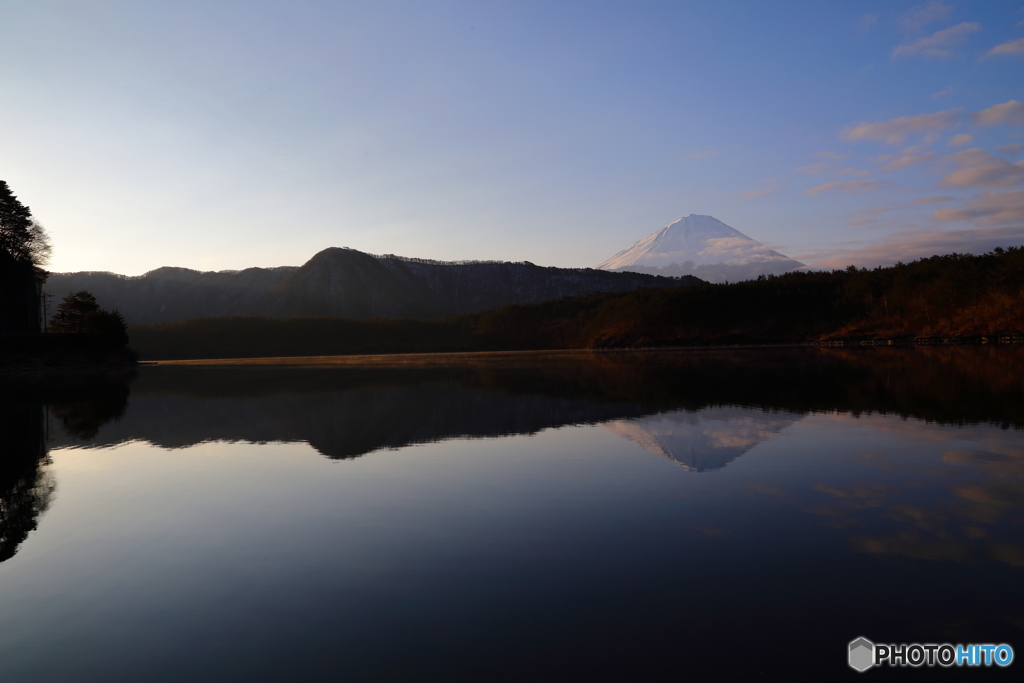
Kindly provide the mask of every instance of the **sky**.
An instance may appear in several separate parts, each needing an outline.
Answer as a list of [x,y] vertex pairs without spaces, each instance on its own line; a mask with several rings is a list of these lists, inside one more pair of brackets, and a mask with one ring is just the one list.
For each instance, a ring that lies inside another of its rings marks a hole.
[[705,213],[812,267],[876,266],[952,251],[982,253],[997,246],[1024,245],[1024,0],[803,2],[434,1],[194,0],[0,0],[0,176],[49,232],[54,248],[50,271],[102,270],[134,275],[167,265],[209,270],[300,264],[330,246],[443,260],[494,259],[564,267],[591,267],[682,216]]

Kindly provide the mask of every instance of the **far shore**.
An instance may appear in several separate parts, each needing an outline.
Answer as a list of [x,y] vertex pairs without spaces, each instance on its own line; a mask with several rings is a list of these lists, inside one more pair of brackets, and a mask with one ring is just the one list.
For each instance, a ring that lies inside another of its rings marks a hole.
[[361,366],[402,367],[448,365],[455,363],[480,362],[497,364],[531,359],[564,358],[585,355],[602,355],[671,352],[669,353],[774,348],[791,348],[807,346],[803,344],[784,344],[786,345],[744,346],[665,347],[649,348],[524,350],[516,351],[441,352],[431,353],[301,356],[246,358],[149,360],[139,362],[139,366],[236,366],[243,365],[320,367],[325,366]]
[[139,366],[227,366],[250,365],[275,366],[360,366],[401,367],[443,365],[467,362],[485,362],[496,363],[545,358],[562,358],[587,354],[604,354],[646,351],[679,351],[684,349],[590,349],[501,351],[416,353],[394,354],[262,357],[258,358],[188,359],[141,361]]
[[998,337],[894,340],[888,339],[788,343],[784,344],[654,347],[557,349],[542,350],[449,352],[306,356],[254,357],[158,360],[140,360],[139,366],[280,366],[303,367],[371,366],[378,367],[421,367],[467,363],[481,363],[498,364],[534,359],[567,358],[589,355],[593,356],[606,355],[730,351],[808,348],[849,348],[881,347],[894,348],[969,346],[1019,346],[1022,339],[1016,335],[1011,340],[999,341]]

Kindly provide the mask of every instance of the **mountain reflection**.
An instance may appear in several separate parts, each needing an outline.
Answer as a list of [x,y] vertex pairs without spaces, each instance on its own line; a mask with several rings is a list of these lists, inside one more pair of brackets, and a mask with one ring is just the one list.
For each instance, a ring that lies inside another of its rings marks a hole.
[[732,407],[710,408],[699,411],[673,411],[654,416],[627,420],[616,420],[606,424],[609,430],[633,441],[651,453],[671,459],[686,469],[697,472],[720,469],[755,446],[765,441],[800,419],[799,415],[782,416],[764,411]]
[[[162,366],[140,369],[124,418],[112,422],[106,414],[91,415],[94,434],[61,414],[66,431],[53,433],[52,445],[106,446],[137,439],[170,449],[208,441],[307,442],[328,458],[352,458],[379,450],[455,438],[479,438],[532,433],[565,425],[607,423],[612,430],[695,471],[720,468],[807,413],[893,414],[948,424],[990,423],[1024,428],[1024,349],[982,348],[834,350],[818,348],[485,355],[452,359],[441,356],[379,358],[315,366]],[[81,405],[76,416],[89,412]]]
[[87,441],[95,436],[101,425],[122,415],[127,405],[129,375],[95,375],[86,373],[77,375],[7,376],[0,383],[0,563],[13,557],[21,544],[37,526],[37,519],[49,506],[56,489],[55,479],[45,467],[48,463],[47,447],[51,431],[51,418],[56,422],[64,445]]

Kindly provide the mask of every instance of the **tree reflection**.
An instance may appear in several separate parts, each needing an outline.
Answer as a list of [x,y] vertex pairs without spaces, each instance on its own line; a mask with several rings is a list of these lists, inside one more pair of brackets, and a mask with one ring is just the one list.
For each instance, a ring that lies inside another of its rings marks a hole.
[[39,516],[48,509],[56,490],[56,481],[48,468],[47,444],[53,429],[62,429],[68,437],[82,441],[90,439],[105,422],[122,417],[127,405],[129,375],[99,375],[80,374],[75,376],[5,377],[0,383],[0,563],[13,557],[31,532],[37,528]]
[[[698,471],[722,467],[797,417],[815,413],[883,414],[953,425],[985,423],[1024,430],[1024,348],[934,348],[844,349],[794,348],[595,353],[391,356],[308,360],[308,364],[170,365],[142,370],[132,389],[132,405],[123,421],[103,428],[90,445],[101,447],[138,439],[166,448],[182,448],[207,441],[306,442],[331,459],[352,458],[380,450],[445,440],[529,434],[566,425],[603,423],[651,450]],[[720,425],[706,411],[740,411]],[[698,429],[693,420],[711,422]],[[76,445],[70,436],[61,445]],[[64,420],[71,434],[74,421]]]
[[15,554],[19,546],[36,527],[38,515],[47,509],[54,489],[54,483],[51,477],[39,467],[47,461],[45,441],[44,410],[40,403],[5,405],[0,416],[0,496],[0,561],[5,561]]

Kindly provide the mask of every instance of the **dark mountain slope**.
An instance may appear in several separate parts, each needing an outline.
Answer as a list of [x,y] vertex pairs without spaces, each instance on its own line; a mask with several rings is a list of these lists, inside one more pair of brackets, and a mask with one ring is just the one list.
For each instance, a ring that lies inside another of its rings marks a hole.
[[381,264],[396,276],[445,305],[445,309],[440,314],[451,315],[495,309],[510,304],[527,304],[597,292],[623,292],[645,287],[665,287],[683,284],[699,284],[699,280],[691,277],[683,281],[634,273],[618,273],[589,269],[569,269],[537,266],[529,262],[515,263],[501,263],[487,262],[450,264],[402,258],[386,255],[379,258]]
[[137,277],[92,272],[51,274],[45,289],[59,298],[72,291],[90,290],[107,309],[118,309],[131,324],[173,322],[192,318],[235,316],[298,317],[329,316],[351,318],[390,317],[434,318],[481,311],[512,304],[525,304],[597,292],[623,292],[641,288],[659,288],[701,283],[695,278],[676,279],[635,273],[617,273],[587,269],[544,268],[528,263],[479,262],[451,263],[372,255],[345,248],[328,248],[316,254],[302,267],[254,268],[238,271],[203,272],[180,268],[161,268]]
[[333,316],[350,318],[389,317],[436,317],[445,311],[443,304],[404,278],[395,275],[373,256],[352,249],[330,248],[316,254],[305,264],[278,284],[260,303],[260,314],[272,317]]
[[240,271],[203,272],[183,268],[165,267],[151,271],[141,276],[126,276],[105,272],[51,273],[44,289],[59,299],[69,293],[84,290],[91,292],[106,309],[118,309],[130,323],[167,322],[196,317],[233,315],[242,312],[259,312],[258,305],[268,292],[298,268],[286,266],[274,268],[251,268]]

